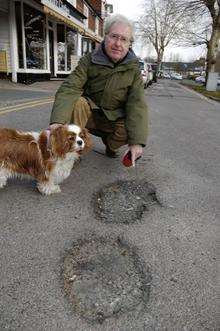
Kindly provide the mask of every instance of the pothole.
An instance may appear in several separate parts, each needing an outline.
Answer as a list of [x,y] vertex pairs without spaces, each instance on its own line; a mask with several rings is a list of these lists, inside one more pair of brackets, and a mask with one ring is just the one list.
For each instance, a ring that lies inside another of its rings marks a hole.
[[155,187],[151,184],[147,182],[139,181],[119,181],[105,187],[100,191],[98,193],[95,198],[95,209],[98,217],[104,221],[110,223],[132,223],[136,221],[141,219],[144,211],[149,210],[152,205],[156,204],[160,205],[156,195],[156,191]]
[[102,323],[105,319],[117,314],[119,314],[136,309],[148,301],[150,288],[151,276],[149,271],[141,262],[134,248],[130,247],[120,239],[94,238],[96,239],[80,240],[75,244],[64,260],[64,283],[65,291],[72,305],[75,312],[90,322],[97,322]]

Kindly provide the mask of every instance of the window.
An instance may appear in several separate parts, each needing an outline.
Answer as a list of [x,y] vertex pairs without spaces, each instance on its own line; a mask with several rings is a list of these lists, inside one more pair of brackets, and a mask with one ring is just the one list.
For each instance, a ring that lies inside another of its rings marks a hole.
[[47,69],[46,48],[46,36],[45,29],[46,23],[44,14],[37,10],[29,6],[24,3],[24,24],[25,36],[26,58],[26,64],[27,68],[34,69]]
[[71,69],[71,57],[72,55],[76,55],[77,47],[77,32],[61,24],[57,24],[57,40],[58,60],[58,71],[70,71]]
[[48,20],[48,24],[49,28],[53,28],[53,22],[49,21]]
[[67,70],[71,70],[71,57],[72,55],[76,55],[77,43],[77,36],[76,32],[73,31],[67,27],[66,29],[66,33],[67,51]]
[[96,46],[94,41],[93,41],[88,38],[84,37],[83,39],[82,37],[82,55],[84,55],[91,52],[95,49],[95,45]]
[[58,59],[58,71],[65,71],[65,26],[60,24],[57,24],[57,41]]

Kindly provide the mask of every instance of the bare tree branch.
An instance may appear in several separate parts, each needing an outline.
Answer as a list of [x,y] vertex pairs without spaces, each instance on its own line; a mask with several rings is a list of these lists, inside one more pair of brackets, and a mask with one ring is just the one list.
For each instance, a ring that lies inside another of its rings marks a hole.
[[183,29],[186,18],[183,10],[176,6],[176,0],[145,0],[144,5],[144,15],[140,18],[138,26],[138,32],[142,37],[142,41],[149,41],[153,46],[157,54],[157,61],[159,65],[162,60],[165,48],[172,42],[178,44],[179,42],[178,37]]
[[203,44],[207,46],[207,72],[211,72],[215,71],[215,66],[216,58],[220,45],[220,0],[145,0],[143,9],[144,14],[140,19],[138,25],[138,34],[142,36],[142,41],[147,41],[153,45],[157,54],[157,61],[159,65],[162,60],[165,48],[170,45],[184,45],[197,46]]

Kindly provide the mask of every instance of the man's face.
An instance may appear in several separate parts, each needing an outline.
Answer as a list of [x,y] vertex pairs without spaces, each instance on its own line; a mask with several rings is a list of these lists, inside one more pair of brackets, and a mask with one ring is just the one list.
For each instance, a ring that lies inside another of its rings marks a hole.
[[123,59],[127,53],[129,49],[131,38],[131,31],[130,27],[122,23],[114,23],[111,27],[109,32],[105,37],[105,50],[107,54],[111,59],[113,62],[117,62]]

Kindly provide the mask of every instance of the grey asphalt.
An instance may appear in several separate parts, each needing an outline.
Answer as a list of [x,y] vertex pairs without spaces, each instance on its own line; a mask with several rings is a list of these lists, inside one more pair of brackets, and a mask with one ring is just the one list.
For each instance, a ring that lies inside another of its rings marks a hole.
[[[217,278],[217,244],[219,237],[218,226],[220,215],[220,104],[216,102],[203,98],[174,82],[161,80],[145,91],[150,115],[150,133],[144,156],[137,165],[137,170],[124,168],[121,163],[121,159],[109,159],[102,155],[104,148],[98,138],[94,138],[94,151],[84,156],[82,161],[73,171],[68,180],[61,185],[62,193],[48,197],[41,196],[36,190],[32,181],[11,180],[7,187],[0,191],[0,292],[0,330],[34,330],[97,331],[164,330],[187,331],[220,330]],[[73,310],[64,293],[63,262],[67,253],[74,243],[83,238],[93,238],[101,236],[114,238],[121,237],[136,251],[144,266],[150,270],[152,279],[149,301],[144,308],[134,310],[108,318],[101,324],[90,324]],[[162,205],[154,205],[144,212],[142,219],[131,224],[109,224],[98,219],[94,210],[94,195],[106,185],[121,180],[133,179],[147,181],[155,186],[158,199]],[[0,126],[16,127],[30,131],[47,127],[51,106],[46,106],[0,115]]]
[[16,84],[6,80],[0,80],[0,106],[1,108],[22,103],[25,102],[29,102],[34,101],[40,99],[44,99],[53,96],[55,92],[59,86],[62,82],[62,80],[52,81],[40,82],[36,82],[30,85]]
[[10,89],[3,89],[1,90],[0,91],[0,107],[9,106],[19,104],[23,102],[25,102],[37,100],[40,98],[42,99],[50,97],[52,94],[47,92],[31,91],[26,91],[24,95],[23,91],[14,89],[12,94],[12,90]]

